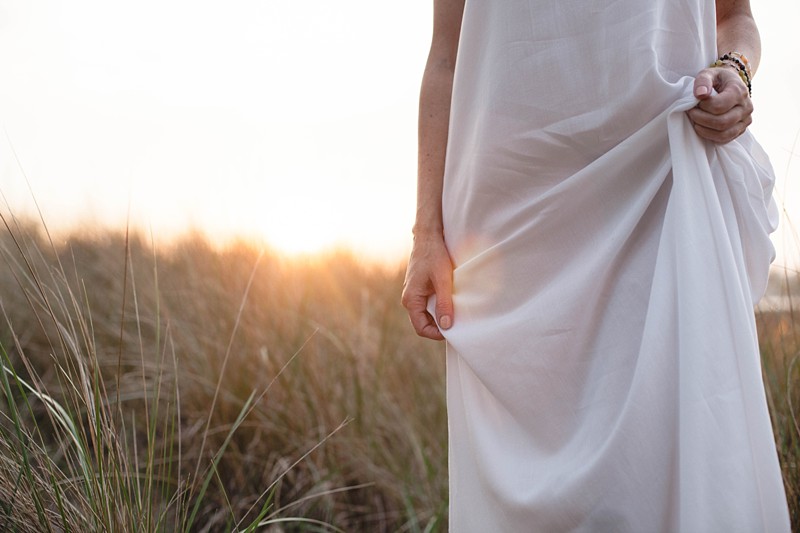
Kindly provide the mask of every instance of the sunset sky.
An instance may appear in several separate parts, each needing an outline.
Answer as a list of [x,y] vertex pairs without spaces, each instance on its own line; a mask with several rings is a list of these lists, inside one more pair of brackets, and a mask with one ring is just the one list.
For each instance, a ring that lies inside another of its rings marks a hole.
[[[305,252],[342,244],[370,257],[399,262],[407,251],[414,214],[417,95],[431,30],[431,1],[321,0],[154,1],[121,2],[105,0],[0,0],[0,133],[0,189],[7,202],[2,212],[31,213],[34,197],[52,229],[99,224],[123,227],[127,219],[163,240],[195,227],[220,240],[238,235],[262,239],[287,252]],[[753,130],[772,158],[778,177],[778,197],[800,224],[800,147],[794,146],[800,127],[800,57],[795,26],[800,17],[800,3],[771,0],[753,3],[763,40],[764,58],[753,88],[757,114]],[[784,256],[800,245],[781,246],[789,234],[785,231],[774,238]]]

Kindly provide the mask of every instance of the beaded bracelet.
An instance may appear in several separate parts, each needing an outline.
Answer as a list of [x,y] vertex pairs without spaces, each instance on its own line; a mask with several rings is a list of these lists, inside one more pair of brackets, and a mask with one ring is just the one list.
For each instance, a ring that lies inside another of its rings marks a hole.
[[719,57],[723,61],[727,61],[731,62],[736,65],[737,69],[745,73],[749,79],[750,74],[746,64],[737,57],[732,55],[729,53]]
[[739,60],[743,65],[748,75],[752,80],[752,70],[750,69],[750,65],[749,61],[745,55],[734,51],[732,51],[725,54]]
[[751,83],[749,79],[749,76],[744,69],[743,71],[735,62],[728,60],[723,59],[719,59],[710,65],[712,67],[723,67],[725,66],[734,68],[744,84],[748,87],[748,92],[752,97],[752,92]]
[[748,89],[748,93],[752,98],[752,92],[751,77],[748,60],[743,54],[736,52],[729,52],[719,57],[710,67],[716,67],[729,66],[735,68],[740,77]]

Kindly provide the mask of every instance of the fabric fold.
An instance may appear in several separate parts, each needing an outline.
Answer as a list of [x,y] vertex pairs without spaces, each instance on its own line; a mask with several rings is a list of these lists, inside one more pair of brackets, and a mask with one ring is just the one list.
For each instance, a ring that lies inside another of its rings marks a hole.
[[[693,77],[715,54],[713,3],[702,0],[657,0],[646,5],[630,0],[590,3],[600,19],[580,16],[586,2],[547,3],[536,0],[511,0],[501,3],[466,0],[454,87],[443,199],[445,237],[454,262],[454,325],[446,334],[450,465],[450,527],[452,531],[788,532],[788,512],[762,384],[753,306],[763,292],[773,251],[768,234],[775,229],[777,211],[771,195],[774,177],[766,156],[749,133],[721,147],[697,137],[685,113],[698,102],[691,96]],[[546,79],[538,74],[570,57],[573,78]],[[612,65],[616,77],[593,87],[598,65]],[[573,40],[543,39],[554,32],[553,24],[566,25]],[[683,28],[701,26],[700,43],[682,38]],[[583,44],[598,43],[588,55]],[[610,20],[629,11],[634,17]]]

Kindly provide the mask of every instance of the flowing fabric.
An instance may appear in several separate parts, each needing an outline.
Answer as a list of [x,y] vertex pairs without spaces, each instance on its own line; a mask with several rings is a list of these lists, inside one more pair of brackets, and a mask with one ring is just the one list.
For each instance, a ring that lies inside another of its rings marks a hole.
[[786,501],[762,383],[753,306],[764,290],[773,250],[768,235],[776,227],[777,211],[771,197],[773,175],[768,159],[749,133],[723,146],[700,140],[684,113],[698,102],[692,97],[693,76],[716,57],[714,0],[466,0],[453,92],[443,202],[446,241],[454,262],[455,325],[446,331],[450,461],[450,525],[452,532],[777,532],[790,531]]

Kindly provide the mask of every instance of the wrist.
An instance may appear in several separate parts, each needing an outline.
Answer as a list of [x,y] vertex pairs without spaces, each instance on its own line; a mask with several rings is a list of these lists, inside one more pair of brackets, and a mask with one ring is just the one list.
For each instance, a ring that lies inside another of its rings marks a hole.
[[417,222],[412,229],[412,234],[415,240],[443,239],[444,233],[442,224],[421,224]]
[[709,66],[712,68],[725,68],[732,69],[738,76],[742,82],[747,88],[749,95],[752,96],[752,87],[751,80],[752,76],[748,60],[743,54],[736,52],[729,52],[722,55],[714,62]]

